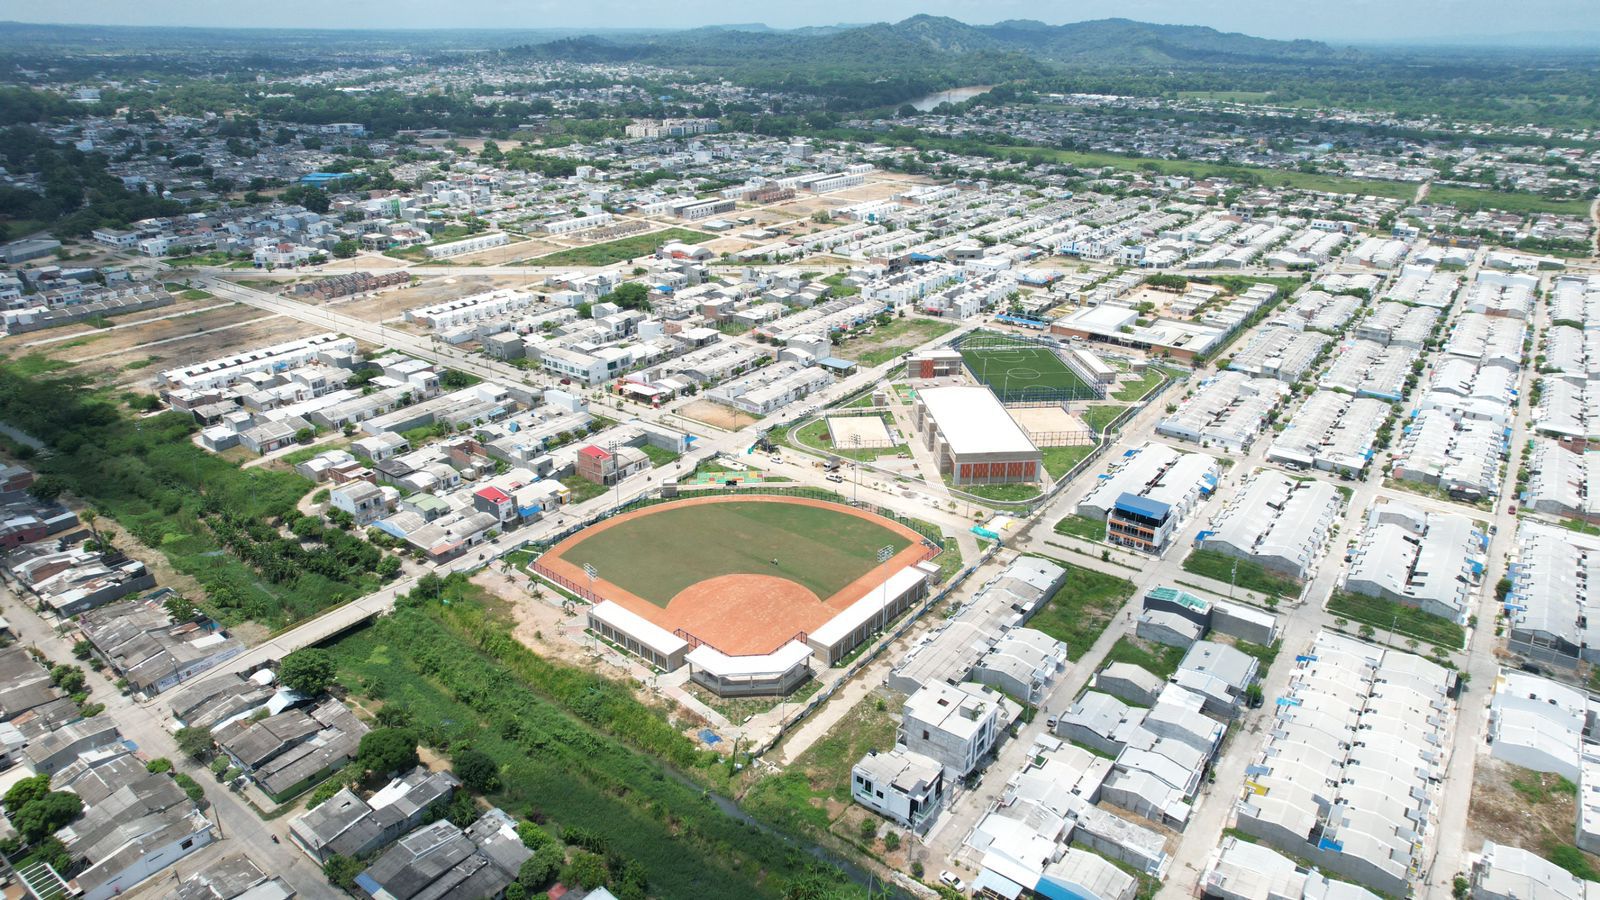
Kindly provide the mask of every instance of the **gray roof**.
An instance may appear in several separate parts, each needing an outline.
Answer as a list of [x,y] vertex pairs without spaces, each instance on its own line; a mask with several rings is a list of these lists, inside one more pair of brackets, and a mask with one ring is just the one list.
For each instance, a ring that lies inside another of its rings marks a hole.
[[1192,645],[1180,664],[1179,668],[1201,672],[1221,680],[1235,691],[1243,691],[1254,678],[1259,663],[1254,658],[1233,647],[1211,641],[1201,640]]

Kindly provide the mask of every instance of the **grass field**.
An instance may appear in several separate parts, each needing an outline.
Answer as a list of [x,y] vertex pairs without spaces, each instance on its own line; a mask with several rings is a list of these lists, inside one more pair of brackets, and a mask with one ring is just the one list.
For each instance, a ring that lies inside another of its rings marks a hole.
[[1119,577],[1058,560],[1052,560],[1067,569],[1066,581],[1029,622],[1029,626],[1065,643],[1075,661],[1091,648],[1136,588],[1132,582]]
[[1063,518],[1055,524],[1054,530],[1059,534],[1077,537],[1087,540],[1104,542],[1105,537],[1106,523],[1084,516],[1075,514]]
[[873,367],[889,361],[958,327],[957,322],[926,318],[898,318],[888,325],[874,326],[873,334],[847,338],[837,353],[856,362],[862,367]]
[[[1194,550],[1184,561],[1182,566],[1185,571],[1210,578],[1223,583],[1230,583],[1238,588],[1261,593],[1280,598],[1293,597],[1300,592],[1300,584],[1291,579],[1272,574],[1259,564],[1253,561],[1234,557],[1214,550]],[[1237,575],[1235,579],[1235,564]]]
[[1041,448],[1043,465],[1053,481],[1062,477],[1096,448],[1094,444]]
[[967,367],[979,381],[990,387],[1002,400],[1016,400],[1031,397],[1052,397],[1060,395],[1091,397],[1094,393],[1086,382],[1068,368],[1054,352],[1044,347],[1017,346],[1000,348],[962,348],[960,352]]
[[1329,613],[1371,626],[1380,633],[1392,630],[1399,636],[1413,637],[1454,650],[1462,649],[1465,639],[1464,629],[1455,622],[1391,600],[1335,590],[1326,607]]
[[1163,680],[1170,678],[1176,671],[1186,652],[1184,648],[1160,644],[1125,635],[1116,642],[1108,652],[1104,661],[1106,665],[1121,662],[1140,666]]
[[1116,406],[1091,406],[1080,416],[1087,426],[1098,434],[1103,434],[1109,425],[1124,411],[1124,407]]
[[636,235],[590,246],[559,251],[532,260],[541,265],[554,265],[603,266],[632,259],[652,253],[663,244],[674,240],[687,244],[693,244],[712,239],[710,234],[678,228],[670,228],[662,231]]
[[679,505],[658,509],[600,530],[560,553],[560,557],[576,566],[593,565],[604,579],[656,605],[665,607],[672,597],[693,584],[722,575],[747,573],[780,576],[802,585],[825,600],[877,566],[876,552],[887,545],[896,553],[911,543],[902,534],[868,519],[830,508],[768,500],[742,500],[734,502]]
[[1165,372],[1157,368],[1150,367],[1135,379],[1126,381],[1113,392],[1112,397],[1118,401],[1133,402],[1140,400],[1163,381],[1165,377]]

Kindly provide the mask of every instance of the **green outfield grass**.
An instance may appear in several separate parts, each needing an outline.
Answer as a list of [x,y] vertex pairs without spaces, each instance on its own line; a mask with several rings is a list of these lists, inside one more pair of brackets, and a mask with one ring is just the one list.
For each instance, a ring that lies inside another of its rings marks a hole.
[[593,533],[560,553],[559,558],[578,566],[593,565],[602,578],[662,608],[680,591],[700,581],[730,574],[760,574],[790,579],[825,600],[877,566],[877,552],[886,545],[897,553],[911,542],[898,531],[840,509],[780,501],[751,499],[719,503],[667,505]]

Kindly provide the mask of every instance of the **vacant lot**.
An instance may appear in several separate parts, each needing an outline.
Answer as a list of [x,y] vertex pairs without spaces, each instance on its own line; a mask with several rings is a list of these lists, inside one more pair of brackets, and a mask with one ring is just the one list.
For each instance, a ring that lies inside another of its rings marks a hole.
[[889,361],[916,347],[933,340],[958,327],[957,323],[927,318],[899,318],[886,325],[873,326],[873,334],[848,339],[838,352],[865,367],[872,367]]
[[1058,560],[1053,560],[1068,570],[1065,582],[1029,622],[1029,626],[1066,643],[1073,659],[1079,658],[1090,649],[1136,589],[1133,583],[1123,578]]
[[1297,581],[1268,572],[1264,567],[1254,561],[1235,557],[1213,550],[1194,550],[1183,562],[1183,570],[1244,589],[1280,598],[1296,597],[1302,587]]
[[697,400],[679,408],[679,414],[699,422],[728,430],[738,430],[761,420],[757,417],[709,400]]
[[590,246],[560,251],[528,261],[541,266],[605,266],[651,254],[662,245],[673,240],[688,244],[698,243],[711,239],[711,234],[679,228],[669,228],[664,230],[632,236]]
[[1413,637],[1454,650],[1461,649],[1465,640],[1464,630],[1456,623],[1413,607],[1380,598],[1336,590],[1326,605],[1329,613],[1371,626],[1381,632],[1393,631],[1400,636]]
[[1577,786],[1555,774],[1534,772],[1480,753],[1475,769],[1468,817],[1469,831],[1466,849],[1476,853],[1484,840],[1527,849],[1540,855],[1584,879],[1596,880],[1600,860],[1572,845],[1576,816]]

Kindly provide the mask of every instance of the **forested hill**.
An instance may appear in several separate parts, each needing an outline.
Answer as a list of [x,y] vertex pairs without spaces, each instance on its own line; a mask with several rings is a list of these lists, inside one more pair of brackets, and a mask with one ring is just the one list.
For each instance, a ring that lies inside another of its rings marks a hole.
[[739,82],[766,89],[799,91],[833,98],[841,109],[884,105],[953,86],[1039,78],[1088,67],[1144,68],[1148,67],[1241,65],[1263,67],[1348,63],[1358,54],[1311,41],[1276,41],[1193,26],[1168,26],[1112,19],[1053,26],[1023,19],[976,27],[950,18],[919,15],[894,24],[882,23],[846,28],[781,31],[751,27],[703,28],[672,32],[586,35],[517,47],[510,54],[582,62],[633,62],[716,70]]

